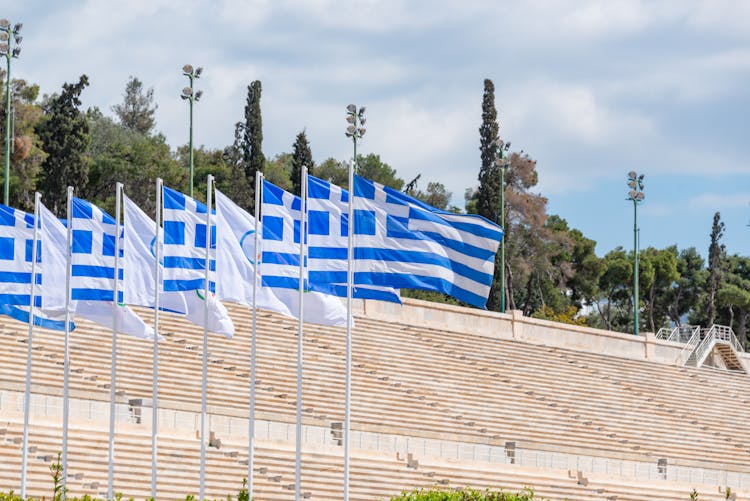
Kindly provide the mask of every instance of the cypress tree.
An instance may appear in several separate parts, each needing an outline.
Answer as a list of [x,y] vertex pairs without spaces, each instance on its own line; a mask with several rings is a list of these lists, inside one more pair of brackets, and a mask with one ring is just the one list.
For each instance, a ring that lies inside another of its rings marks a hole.
[[724,223],[720,221],[720,213],[716,212],[713,219],[708,256],[708,287],[707,308],[708,326],[712,326],[716,318],[717,311],[716,306],[716,294],[720,288],[722,271],[725,253],[725,246],[720,241],[724,232]]
[[[246,176],[248,181],[254,192],[256,172],[263,172],[265,160],[262,150],[263,133],[262,130],[262,118],[261,114],[260,103],[262,88],[260,80],[255,80],[248,86],[248,90],[245,111],[244,144],[243,160]],[[250,203],[254,206],[254,197]]]
[[297,195],[301,194],[301,174],[303,166],[308,168],[308,174],[314,174],[313,170],[314,166],[311,149],[304,130],[297,135],[293,147],[292,166],[291,179],[293,187],[293,193]]
[[35,129],[42,142],[42,148],[48,155],[42,165],[42,170],[38,187],[44,194],[45,203],[55,214],[62,215],[67,200],[66,189],[68,185],[84,190],[88,182],[88,173],[90,161],[86,153],[91,140],[88,121],[79,108],[81,104],[80,95],[84,88],[89,85],[88,76],[82,75],[77,84],[64,83],[62,93],[51,98],[44,109],[45,118]]
[[[501,184],[501,170],[497,164],[500,142],[494,94],[494,85],[491,79],[485,79],[482,106],[482,123],[479,129],[480,141],[481,166],[478,177],[479,181],[476,210],[481,215],[497,224],[502,225],[500,218]],[[487,306],[488,310],[499,310],[501,302],[501,294],[505,293],[500,288],[501,268],[499,252],[496,258],[493,281],[488,299]]]

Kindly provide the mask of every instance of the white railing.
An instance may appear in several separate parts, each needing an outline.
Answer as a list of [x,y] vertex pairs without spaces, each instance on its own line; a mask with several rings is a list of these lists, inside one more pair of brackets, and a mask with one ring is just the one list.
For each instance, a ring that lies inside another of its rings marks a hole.
[[704,336],[702,341],[694,351],[693,354],[695,361],[695,366],[698,367],[700,366],[708,354],[708,352],[712,349],[716,336],[713,328],[711,328]]
[[680,353],[678,360],[679,365],[685,365],[689,359],[694,352],[696,347],[701,341],[701,328],[696,328],[684,347]]
[[699,346],[694,351],[695,365],[700,366],[703,362],[716,341],[726,343],[733,347],[733,349],[739,352],[744,352],[744,348],[740,342],[736,337],[730,326],[714,325],[703,334],[703,339]]
[[700,330],[700,327],[686,324],[681,325],[673,328],[660,328],[656,335],[657,339],[661,339],[674,342],[685,343],[691,339],[696,330]]

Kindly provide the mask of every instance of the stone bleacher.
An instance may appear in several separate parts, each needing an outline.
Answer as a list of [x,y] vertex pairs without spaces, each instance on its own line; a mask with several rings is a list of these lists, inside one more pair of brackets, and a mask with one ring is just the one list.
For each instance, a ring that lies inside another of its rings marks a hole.
[[[450,325],[439,326],[364,313],[357,316],[353,340],[352,429],[352,499],[379,499],[416,486],[520,488],[529,485],[545,499],[686,499],[694,486],[704,499],[724,499],[720,489],[750,493],[750,443],[743,431],[750,415],[750,393],[747,376],[622,357],[597,350],[565,348],[550,338],[515,340]],[[194,436],[199,426],[202,330],[170,314],[161,315],[160,368],[160,497],[172,498],[196,491],[199,442]],[[269,423],[266,437],[259,437],[256,499],[288,499],[293,478],[294,444],[287,433],[295,418],[297,321],[260,311],[258,318],[257,418]],[[342,460],[339,444],[344,402],[344,330],[306,324],[304,337],[305,367],[303,390],[303,421],[311,437],[304,446],[303,489],[314,499],[340,499]],[[209,345],[209,410],[212,430],[222,441],[221,449],[209,448],[208,494],[218,498],[237,491],[246,471],[251,311],[228,305],[238,331],[233,340],[212,335]],[[71,337],[71,392],[73,413],[69,456],[72,494],[105,492],[111,333],[81,320]],[[150,410],[152,366],[152,343],[119,335],[118,389],[117,488],[128,496],[147,497],[150,493]],[[8,320],[1,323],[0,348],[0,447],[2,461],[19,468],[0,468],[0,490],[18,489],[20,477],[21,394],[23,390],[27,344],[25,325]],[[60,443],[59,405],[34,406],[31,431],[30,494],[49,495],[48,466]],[[35,330],[32,391],[37,401],[58,402],[62,392],[62,334]],[[494,315],[497,331],[507,330],[508,315]],[[429,304],[408,300],[409,307],[430,310]],[[148,321],[153,313],[139,310]]]

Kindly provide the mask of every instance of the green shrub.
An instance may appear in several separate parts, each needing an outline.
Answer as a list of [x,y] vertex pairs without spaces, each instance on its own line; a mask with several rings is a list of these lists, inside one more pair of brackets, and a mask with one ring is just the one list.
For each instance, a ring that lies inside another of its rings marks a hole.
[[403,493],[399,496],[391,498],[391,501],[531,501],[535,500],[533,490],[527,488],[520,492],[515,494],[501,491],[494,491],[488,490],[482,491],[473,489],[453,490],[442,489],[436,490],[431,490],[421,489]]

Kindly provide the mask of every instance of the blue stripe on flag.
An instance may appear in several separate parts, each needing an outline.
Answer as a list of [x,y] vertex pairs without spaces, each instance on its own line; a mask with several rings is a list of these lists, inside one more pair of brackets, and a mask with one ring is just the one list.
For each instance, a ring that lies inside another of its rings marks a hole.
[[468,304],[481,308],[486,308],[486,304],[487,298],[466,290],[455,285],[449,281],[438,277],[424,276],[410,274],[363,272],[356,272],[354,280],[358,284],[370,284],[375,285],[386,283],[395,288],[408,288],[430,290],[445,293]]

